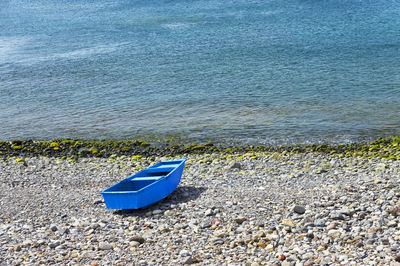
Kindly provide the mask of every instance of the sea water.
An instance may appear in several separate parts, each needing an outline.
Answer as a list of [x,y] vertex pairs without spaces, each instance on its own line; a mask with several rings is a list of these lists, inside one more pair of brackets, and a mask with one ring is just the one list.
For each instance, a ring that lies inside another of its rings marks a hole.
[[330,142],[348,142],[385,135],[400,134],[400,1],[380,0],[203,0],[101,0],[1,0],[0,5],[0,139],[97,138],[177,137],[193,141],[228,141],[275,144]]

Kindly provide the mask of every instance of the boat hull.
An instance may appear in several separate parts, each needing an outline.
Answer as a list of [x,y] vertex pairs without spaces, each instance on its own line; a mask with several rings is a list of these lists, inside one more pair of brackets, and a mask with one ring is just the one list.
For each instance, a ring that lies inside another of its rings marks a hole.
[[177,187],[180,181],[186,159],[180,160],[164,161],[150,167],[112,186],[101,192],[103,196],[107,209],[135,209],[144,208],[161,200],[171,194]]

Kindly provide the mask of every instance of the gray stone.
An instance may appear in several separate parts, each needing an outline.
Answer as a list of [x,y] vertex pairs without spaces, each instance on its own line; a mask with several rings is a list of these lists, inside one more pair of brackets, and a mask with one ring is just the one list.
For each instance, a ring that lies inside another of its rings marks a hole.
[[113,246],[111,244],[104,242],[100,242],[99,245],[99,249],[102,250],[109,250],[113,249]]
[[317,219],[314,221],[314,225],[318,227],[324,227],[326,223],[326,220],[324,219]]
[[50,227],[50,230],[55,232],[55,231],[59,230],[58,229],[57,225],[52,224]]
[[245,220],[246,222],[247,218],[243,216],[239,216],[235,218],[234,221],[239,224],[242,224]]
[[230,167],[230,169],[239,169],[239,171],[242,167],[242,165],[238,162],[234,162]]
[[59,231],[60,235],[69,234],[70,232],[69,228],[60,228]]
[[205,212],[205,216],[212,216],[213,214],[213,210],[211,209],[207,209]]
[[331,214],[330,217],[331,219],[336,220],[343,220],[341,221],[345,220],[344,216],[342,216],[344,215],[338,212],[335,212]]
[[337,225],[337,223],[336,222],[332,222],[327,226],[327,230],[335,229]]
[[169,216],[173,215],[173,212],[170,210],[166,210],[164,213],[165,216]]
[[139,244],[143,244],[145,242],[145,238],[141,236],[135,235],[137,236],[134,236],[130,237],[130,241],[135,241],[141,243]]
[[49,247],[51,248],[55,248],[60,245],[60,241],[52,241],[54,242],[49,243]]
[[296,213],[300,214],[304,214],[306,210],[305,207],[299,205],[295,205],[297,206],[294,206],[293,211]]
[[184,249],[185,250],[181,250],[179,253],[180,256],[183,257],[190,256],[190,255],[189,251]]
[[136,247],[140,246],[140,243],[136,241],[130,241],[129,243],[132,247]]
[[154,210],[152,212],[153,215],[157,215],[163,213],[163,211],[158,209]]
[[194,263],[193,262],[193,260],[191,256],[187,256],[182,262],[182,264],[186,265]]

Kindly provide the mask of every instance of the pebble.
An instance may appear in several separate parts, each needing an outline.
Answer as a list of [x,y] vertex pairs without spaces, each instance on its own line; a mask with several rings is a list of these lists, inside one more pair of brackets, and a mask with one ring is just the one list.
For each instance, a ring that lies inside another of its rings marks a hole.
[[[400,235],[399,230],[400,205],[398,188],[400,184],[400,162],[375,158],[342,157],[310,153],[269,153],[256,155],[243,153],[230,156],[219,154],[187,155],[188,160],[179,187],[169,197],[143,210],[125,211],[109,211],[100,199],[99,192],[135,172],[165,158],[160,157],[136,159],[130,158],[84,158],[77,163],[51,158],[26,158],[31,171],[25,171],[24,166],[11,159],[0,160],[0,199],[2,207],[0,217],[0,263],[7,265],[27,264],[31,265],[46,264],[112,264],[159,265],[166,261],[176,265],[184,264],[217,265],[222,263],[237,265],[328,265],[336,264],[349,265],[395,265],[400,263],[399,250]],[[375,172],[381,163],[385,164],[384,172]]]
[[296,205],[293,209],[294,212],[298,214],[304,214],[306,210],[305,207],[298,205]]
[[153,215],[157,215],[163,213],[163,211],[161,210],[157,209],[152,212]]
[[318,227],[324,227],[326,223],[326,220],[324,219],[317,219],[314,221],[314,225]]
[[53,231],[53,232],[58,230],[58,227],[57,226],[53,224],[53,225],[50,226],[50,230]]
[[193,262],[193,260],[191,256],[187,256],[183,261],[182,264],[187,265],[188,264],[192,264]]
[[288,227],[293,227],[295,226],[292,220],[290,219],[282,219],[281,223],[283,224],[281,225],[290,226]]
[[230,167],[230,169],[241,169],[242,167],[242,165],[238,162],[234,162]]
[[98,247],[99,247],[100,250],[108,250],[113,249],[113,246],[111,244],[104,242],[100,242]]
[[213,214],[213,210],[212,209],[208,209],[206,210],[204,215],[207,216],[212,216]]
[[139,245],[142,243],[135,241],[131,241],[129,242],[130,246],[135,247],[141,246]]
[[173,211],[169,210],[165,211],[164,214],[165,216],[169,216],[173,215]]
[[247,218],[243,216],[239,216],[235,218],[234,221],[239,224],[242,224],[245,220],[246,222]]
[[179,253],[180,256],[183,257],[190,256],[190,254],[188,250],[181,250]]
[[337,227],[337,223],[336,222],[332,222],[327,226],[327,230],[335,229]]
[[134,236],[130,237],[130,241],[134,241],[139,243],[142,244],[145,242],[145,238],[141,236],[135,235],[137,236]]

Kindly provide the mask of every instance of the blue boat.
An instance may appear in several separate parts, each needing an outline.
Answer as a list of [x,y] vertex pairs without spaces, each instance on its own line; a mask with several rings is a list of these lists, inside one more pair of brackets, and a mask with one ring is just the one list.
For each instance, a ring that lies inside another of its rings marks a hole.
[[146,207],[159,201],[171,194],[177,187],[180,181],[186,159],[179,159],[181,160],[162,161],[132,176],[125,179],[101,192],[103,196],[107,209],[137,209]]

